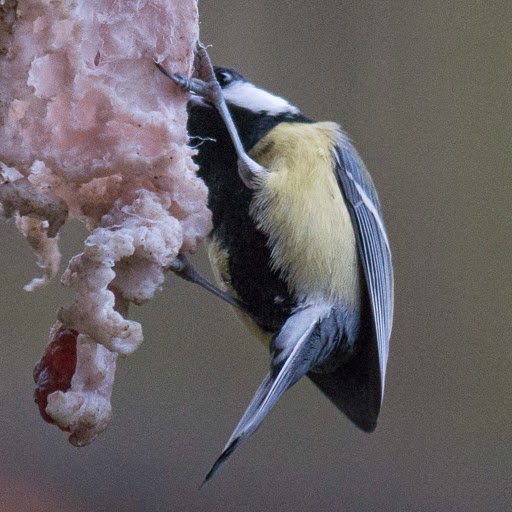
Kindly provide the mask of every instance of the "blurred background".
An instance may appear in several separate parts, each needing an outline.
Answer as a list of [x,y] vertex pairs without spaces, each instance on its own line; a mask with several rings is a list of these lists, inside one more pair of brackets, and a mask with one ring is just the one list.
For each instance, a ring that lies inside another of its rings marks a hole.
[[[57,282],[30,295],[21,289],[36,273],[35,259],[11,222],[0,221],[0,344],[0,512],[39,511],[281,511],[506,511],[512,508],[512,285],[511,281],[512,223],[512,10],[509,0],[486,2],[477,0],[363,1],[220,0],[200,3],[202,41],[210,45],[214,63],[236,67],[253,81],[289,99],[314,119],[341,121],[367,163],[379,191],[395,256],[396,306],[385,401],[378,429],[370,435],[359,432],[305,379],[287,393],[248,444],[241,449],[212,483],[199,491],[198,486],[225,443],[267,369],[268,356],[225,305],[171,275],[158,299],[130,313],[144,325],[145,342],[139,351],[120,363],[113,397],[114,417],[108,430],[89,447],[78,449],[68,444],[65,434],[42,421],[32,400],[32,369],[42,352],[58,305],[70,296]],[[62,237],[64,261],[79,251],[85,232],[80,224],[67,225]],[[207,275],[210,269],[202,249],[195,260]]]

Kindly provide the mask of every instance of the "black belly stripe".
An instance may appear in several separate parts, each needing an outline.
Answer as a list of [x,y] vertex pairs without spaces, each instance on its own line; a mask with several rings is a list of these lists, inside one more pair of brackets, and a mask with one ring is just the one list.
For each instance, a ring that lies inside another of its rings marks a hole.
[[[274,333],[279,330],[297,304],[295,299],[290,294],[284,281],[269,265],[271,258],[266,235],[257,229],[248,211],[253,194],[241,181],[238,175],[236,154],[230,139],[224,126],[215,110],[193,107],[189,111],[189,129],[192,139],[200,142],[195,160],[200,168],[199,176],[206,182],[209,190],[208,205],[212,212],[213,228],[210,238],[220,244],[220,248],[228,253],[229,257],[227,268],[230,283],[249,314],[264,332]],[[271,129],[282,121],[294,121],[288,117],[270,118],[266,116],[258,116],[242,109],[232,109],[232,115],[247,152]],[[306,122],[305,118],[298,116],[294,119],[300,122]]]

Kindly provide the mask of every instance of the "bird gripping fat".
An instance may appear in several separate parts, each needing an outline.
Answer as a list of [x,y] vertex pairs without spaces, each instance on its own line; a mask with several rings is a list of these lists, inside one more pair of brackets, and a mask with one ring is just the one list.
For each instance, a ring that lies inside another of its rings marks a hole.
[[208,205],[213,215],[213,229],[209,236],[209,256],[222,290],[216,293],[238,308],[243,320],[260,338],[269,342],[271,357],[270,371],[262,382],[220,456],[204,480],[209,480],[234,451],[256,430],[283,393],[304,376],[308,376],[328,398],[362,430],[370,432],[375,429],[382,402],[393,312],[393,274],[390,249],[377,193],[367,169],[350,141],[337,123],[313,122],[286,100],[254,85],[236,71],[228,68],[212,67],[205,49],[199,45],[196,59],[199,77],[190,79],[161,70],[182,88],[190,92],[188,129],[192,141],[198,148],[196,159],[202,177],[209,189]]

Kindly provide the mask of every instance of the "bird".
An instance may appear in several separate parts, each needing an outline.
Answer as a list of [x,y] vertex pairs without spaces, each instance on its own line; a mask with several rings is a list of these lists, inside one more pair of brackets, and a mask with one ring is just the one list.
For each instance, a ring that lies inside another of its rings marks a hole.
[[208,206],[211,210],[213,227],[207,241],[209,259],[220,289],[247,327],[269,347],[270,368],[220,455],[202,482],[208,482],[234,452],[257,430],[266,416],[286,391],[305,376],[310,379],[329,400],[361,430],[371,432],[375,429],[382,403],[392,324],[394,284],[391,252],[380,203],[372,178],[349,138],[338,123],[312,120],[285,99],[253,84],[238,71],[224,67],[213,67],[206,49],[200,44],[196,54],[196,76],[190,77],[171,73],[157,63],[160,70],[191,96],[188,102],[188,130],[200,176],[208,187]]

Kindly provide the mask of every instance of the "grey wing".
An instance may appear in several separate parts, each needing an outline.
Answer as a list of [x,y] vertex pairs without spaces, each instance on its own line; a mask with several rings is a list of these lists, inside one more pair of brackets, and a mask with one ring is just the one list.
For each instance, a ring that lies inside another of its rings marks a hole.
[[357,152],[345,135],[341,133],[335,155],[336,176],[348,206],[358,243],[358,248],[367,286],[373,317],[373,326],[378,350],[381,390],[381,400],[383,395],[385,378],[393,316],[393,273],[391,253],[388,239],[384,224],[379,200],[374,185],[368,172]]

